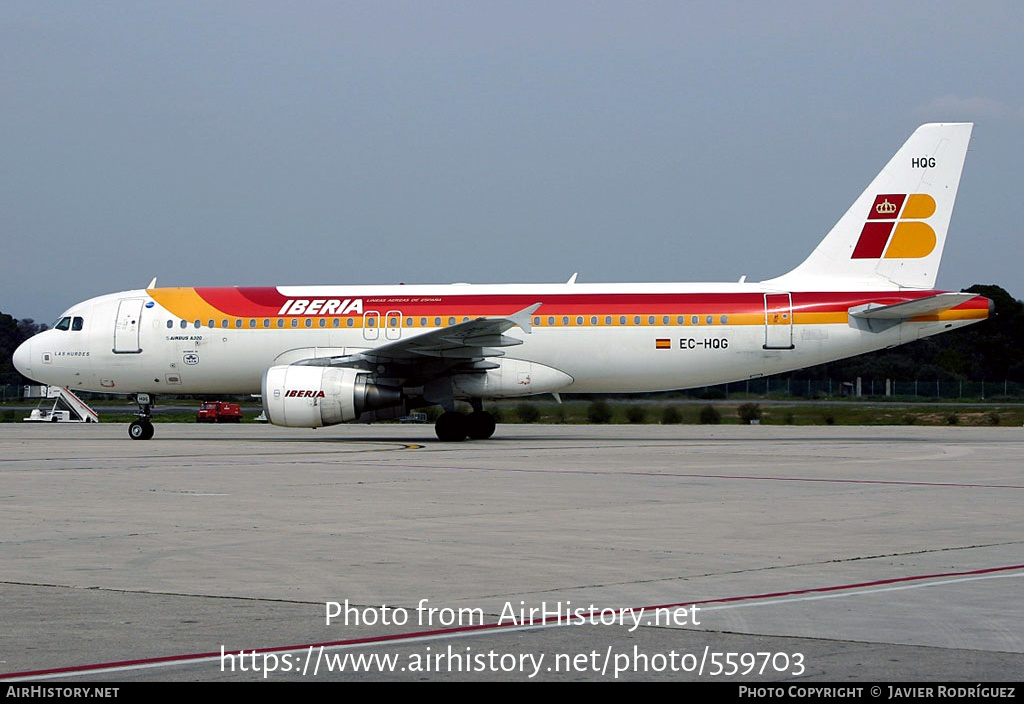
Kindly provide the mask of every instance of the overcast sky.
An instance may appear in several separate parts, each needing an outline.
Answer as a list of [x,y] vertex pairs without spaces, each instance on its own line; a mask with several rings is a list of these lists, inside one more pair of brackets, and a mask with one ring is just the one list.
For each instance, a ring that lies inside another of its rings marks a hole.
[[0,312],[50,322],[75,301],[108,292],[144,287],[154,275],[161,285],[230,285],[562,281],[578,270],[580,282],[760,280],[782,274],[804,258],[913,130],[924,121],[976,122],[938,285],[953,290],[976,283],[995,283],[1024,298],[1022,164],[1024,157],[1024,2],[582,2],[570,1],[160,2],[4,0],[0,4],[0,235],[6,256],[0,286]]

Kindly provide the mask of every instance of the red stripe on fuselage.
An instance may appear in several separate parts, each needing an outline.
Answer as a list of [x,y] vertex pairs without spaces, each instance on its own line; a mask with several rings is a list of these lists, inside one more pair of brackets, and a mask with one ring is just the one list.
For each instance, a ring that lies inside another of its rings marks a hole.
[[[462,315],[505,316],[541,301],[544,305],[536,312],[537,316],[582,315],[685,315],[710,313],[730,315],[764,313],[764,293],[641,293],[545,294],[450,294],[402,296],[367,296],[351,291],[326,296],[322,292],[285,296],[273,287],[255,288],[196,288],[196,293],[213,307],[230,316],[255,318],[276,317],[289,300],[321,301],[362,299],[362,311],[398,311],[407,316],[457,316]],[[931,290],[910,292],[889,291],[845,292],[792,292],[792,304],[795,311],[807,313],[835,313],[866,303],[893,304],[931,296],[942,292]],[[957,309],[988,309],[987,299],[979,297],[960,305]]]

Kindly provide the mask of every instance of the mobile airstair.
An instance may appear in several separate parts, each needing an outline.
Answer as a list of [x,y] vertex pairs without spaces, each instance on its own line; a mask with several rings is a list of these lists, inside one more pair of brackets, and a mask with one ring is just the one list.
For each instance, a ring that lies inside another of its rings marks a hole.
[[73,393],[69,389],[56,386],[26,386],[23,395],[27,398],[40,398],[39,404],[24,421],[29,422],[71,422],[80,423],[99,422],[98,414]]

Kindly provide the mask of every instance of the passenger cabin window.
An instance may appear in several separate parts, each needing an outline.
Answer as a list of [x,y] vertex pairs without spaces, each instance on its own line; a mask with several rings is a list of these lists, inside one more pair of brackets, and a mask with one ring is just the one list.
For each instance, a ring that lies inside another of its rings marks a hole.
[[173,322],[172,320],[168,320],[166,324],[167,329],[171,329],[173,326]]

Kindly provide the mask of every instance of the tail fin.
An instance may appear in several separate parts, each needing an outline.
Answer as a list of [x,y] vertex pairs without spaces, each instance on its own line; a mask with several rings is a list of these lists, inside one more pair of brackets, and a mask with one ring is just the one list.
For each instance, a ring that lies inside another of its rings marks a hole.
[[785,275],[763,283],[789,290],[807,289],[896,288],[930,289],[934,286],[972,129],[973,123],[924,124],[916,130],[804,262]]

